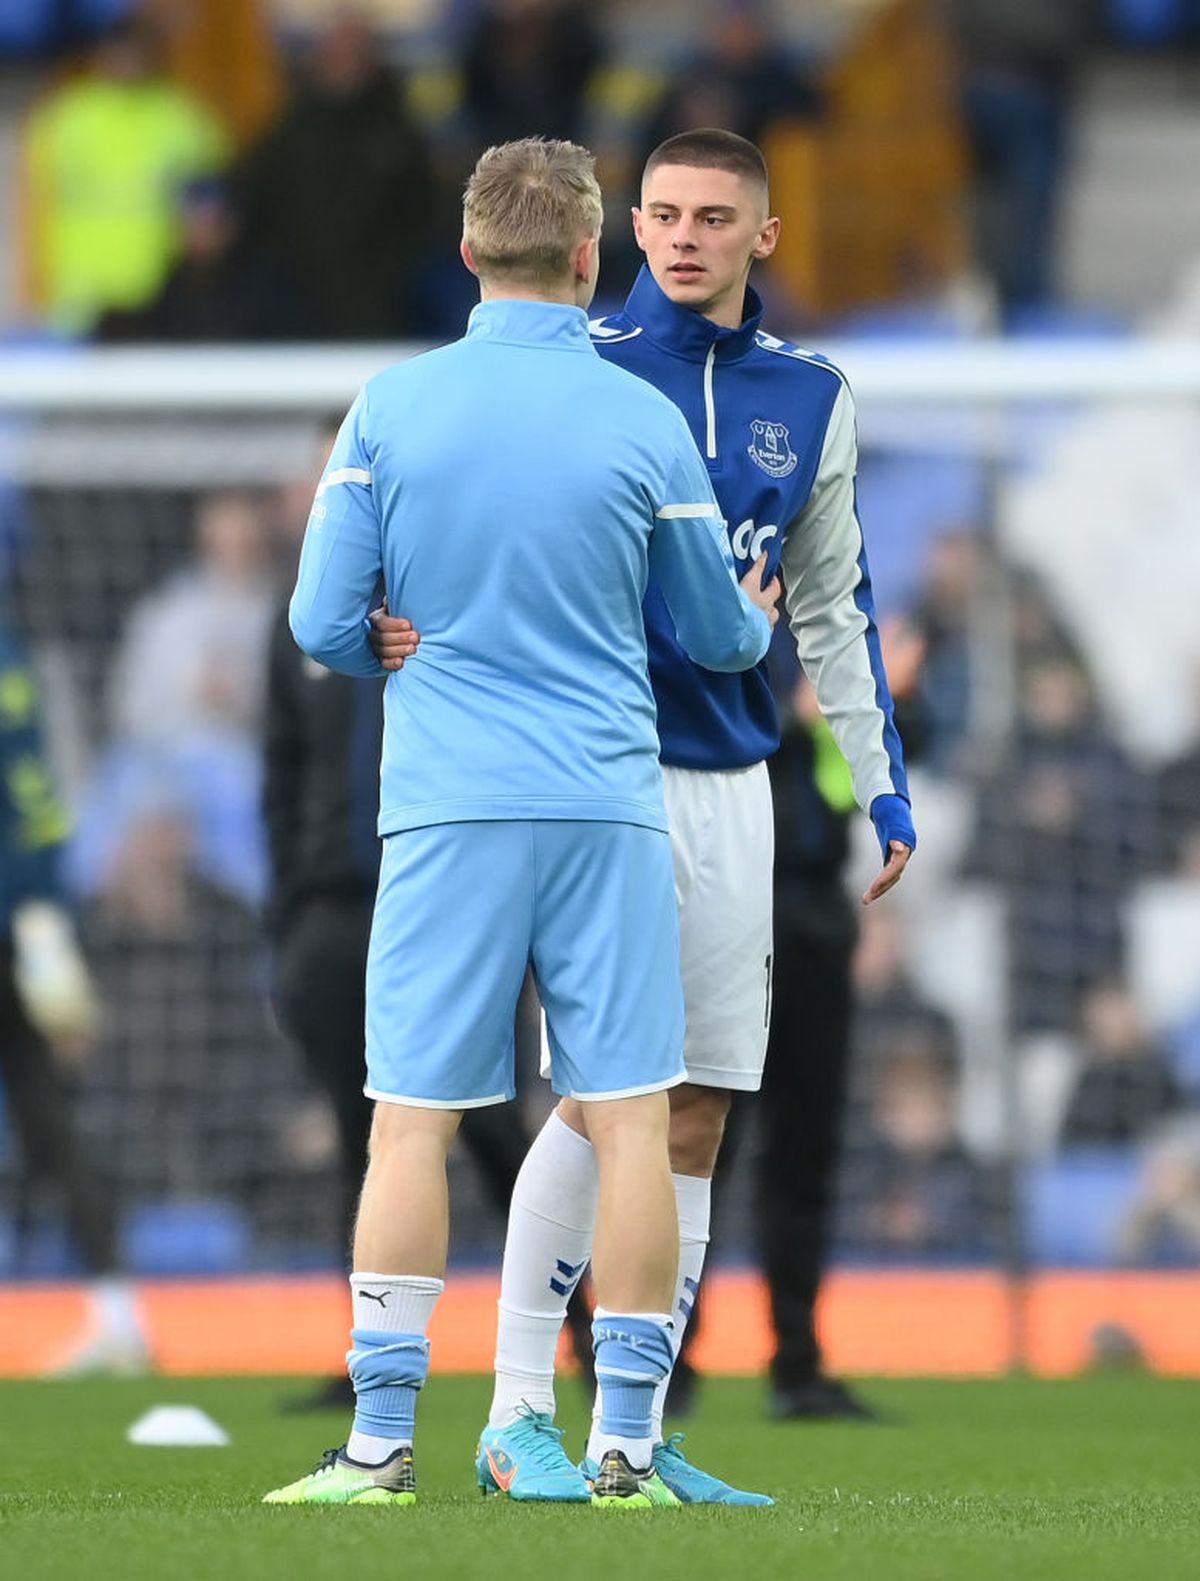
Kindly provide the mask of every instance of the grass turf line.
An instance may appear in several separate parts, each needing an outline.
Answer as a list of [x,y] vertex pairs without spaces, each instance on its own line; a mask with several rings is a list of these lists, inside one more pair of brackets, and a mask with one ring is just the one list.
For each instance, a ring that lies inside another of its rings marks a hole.
[[[863,1392],[894,1419],[885,1426],[766,1423],[759,1383],[709,1380],[686,1445],[699,1463],[778,1498],[776,1510],[688,1509],[637,1514],[519,1506],[477,1495],[472,1474],[473,1449],[489,1396],[486,1379],[434,1377],[421,1402],[417,1445],[420,1504],[413,1510],[263,1508],[260,1494],[311,1469],[323,1448],[345,1438],[344,1414],[281,1415],[278,1406],[309,1383],[262,1379],[0,1384],[0,1572],[39,1581],[151,1581],[176,1576],[217,1581],[403,1576],[443,1578],[569,1576],[575,1581],[802,1578],[807,1581],[1178,1581],[1200,1578],[1200,1492],[1195,1468],[1200,1383],[1125,1376],[1062,1383],[890,1381],[869,1384]],[[232,1434],[225,1449],[153,1449],[128,1445],[124,1431],[149,1405],[198,1404]],[[568,1379],[560,1390],[569,1448],[581,1448],[586,1412],[577,1386]]]

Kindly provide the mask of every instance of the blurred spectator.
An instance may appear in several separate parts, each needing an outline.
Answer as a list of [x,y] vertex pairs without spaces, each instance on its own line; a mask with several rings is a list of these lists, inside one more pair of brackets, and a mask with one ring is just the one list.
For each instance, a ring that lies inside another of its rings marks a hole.
[[873,1087],[878,1072],[897,1050],[932,1050],[946,1063],[952,1062],[957,1052],[957,1037],[951,1017],[928,1001],[915,985],[905,963],[899,923],[895,912],[875,905],[864,910],[859,921],[859,936],[853,964],[856,1011],[853,1032],[854,1056],[860,1094],[856,1107],[865,1111],[867,1093]]
[[386,339],[415,333],[411,302],[412,278],[431,237],[433,190],[429,156],[423,137],[407,107],[401,85],[383,64],[376,35],[354,13],[340,12],[312,39],[295,94],[279,123],[249,155],[242,172],[243,211],[248,245],[273,259],[285,259],[296,270],[297,286],[317,313],[308,333],[334,339]]
[[1173,1073],[1192,1103],[1200,1105],[1200,998],[1196,998],[1185,1013],[1176,1019],[1164,1034]]
[[859,943],[854,957],[853,1092],[844,1144],[844,1161],[839,1188],[839,1245],[853,1254],[906,1257],[979,1255],[993,1248],[999,1227],[998,1185],[991,1172],[971,1157],[961,1142],[958,1122],[960,1054],[957,1031],[949,1016],[928,1001],[915,985],[905,965],[897,913],[874,905],[861,914]]
[[[1162,850],[1161,865],[1165,871],[1185,870],[1200,879],[1200,736],[1196,736],[1185,750],[1163,766],[1158,772],[1157,791]],[[1196,701],[1200,705],[1200,673],[1195,680]],[[1196,716],[1200,722],[1200,706]]]
[[[872,528],[872,583],[880,610],[887,612],[909,608],[920,597],[929,572],[929,561],[938,554],[942,537],[970,535],[987,516],[985,478],[975,456],[955,453],[952,440],[941,453],[916,430],[896,443],[865,443],[862,449],[857,487],[860,515]],[[856,314],[855,333],[870,337],[887,332],[870,328],[868,313]],[[911,320],[920,320],[920,310],[891,309],[897,321],[907,312]],[[872,316],[878,326],[888,309],[880,309]],[[873,553],[876,540],[881,552]]]
[[1065,1112],[1060,1139],[1064,1146],[1099,1144],[1119,1145],[1142,1140],[1157,1122],[1179,1108],[1179,1092],[1162,1052],[1153,1043],[1127,988],[1117,980],[1107,980],[1089,990],[1082,1003],[1083,1063]]
[[603,44],[582,0],[485,0],[464,41],[462,65],[466,114],[478,149],[531,135],[582,141],[584,128],[584,107],[587,90],[604,57]]
[[1135,1201],[1126,1215],[1118,1233],[1122,1252],[1127,1259],[1191,1263],[1200,1257],[1200,1116],[1194,1113],[1167,1126],[1156,1135],[1149,1146]]
[[815,76],[790,60],[781,50],[778,31],[769,25],[761,0],[724,0],[699,50],[687,60],[665,90],[642,135],[645,156],[669,136],[704,126],[720,126],[760,144],[773,126],[785,120],[810,122],[820,119],[825,101]]
[[1152,815],[1149,789],[1109,735],[1097,709],[1087,676],[1074,658],[1050,656],[1030,662],[1022,681],[1017,729],[1004,758],[982,789],[966,875],[996,882],[1006,899],[1012,1026],[1019,1033],[1066,1030],[1075,1024],[1082,989],[1121,967],[1124,951],[1121,908],[1126,890],[1151,846]]
[[6,630],[0,627],[0,1078],[23,1154],[23,1186],[49,1180],[59,1188],[71,1237],[91,1282],[85,1326],[53,1371],[141,1370],[149,1359],[133,1292],[119,1273],[116,1207],[107,1186],[83,1154],[71,1119],[69,1085],[63,1069],[89,1054],[98,1014],[89,975],[76,946],[72,923],[61,902],[57,864],[67,826],[42,755],[36,689],[24,654]]
[[181,196],[179,249],[175,265],[158,295],[144,309],[107,311],[98,324],[97,338],[111,342],[261,342],[299,340],[311,335],[316,316],[312,310],[305,311],[286,265],[247,244],[241,219],[226,182],[214,176],[189,183]]
[[261,769],[260,735],[269,632],[276,596],[263,520],[253,499],[239,493],[218,493],[202,499],[197,514],[196,559],[131,609],[111,674],[112,741],[100,761],[80,813],[79,828],[69,857],[72,886],[86,896],[106,886],[128,831],[147,806],[165,804],[188,819],[196,868],[206,879],[253,903],[261,899],[265,877],[265,849],[259,813]]
[[958,1137],[956,1061],[934,1040],[913,1036],[875,1068],[868,1123],[860,1145],[850,1148],[844,1173],[842,1197],[843,1246],[859,1254],[906,1258],[979,1256],[995,1248],[1000,1226],[996,1188],[990,1172],[970,1157]]
[[963,109],[975,167],[977,260],[994,281],[1001,305],[1006,311],[1043,302],[1053,295],[1057,211],[1066,157],[1075,82],[1087,50],[1099,31],[1100,0],[942,0],[950,28],[961,55]]
[[93,50],[86,73],[59,84],[30,114],[25,141],[26,257],[29,305],[65,332],[86,332],[106,308],[139,308],[152,298],[165,278],[175,248],[178,194],[187,180],[222,166],[229,146],[221,124],[204,106],[162,76],[157,36],[145,25],[128,21],[111,30]]
[[196,513],[196,559],[132,607],[114,664],[111,683],[114,732],[120,739],[153,745],[225,736],[257,741],[265,686],[267,642],[276,591],[265,522],[252,496],[227,491],[202,498]]
[[[127,1189],[141,1202],[225,1198],[251,1213],[270,1193],[279,1167],[279,1123],[263,1094],[279,1093],[288,1053],[271,1033],[261,975],[257,917],[228,887],[203,877],[192,810],[178,783],[143,788],[138,802],[126,808],[105,869],[82,911],[81,931],[109,1010],[96,1056],[93,1101],[98,1123],[121,1150]],[[295,1088],[290,1071],[282,1086]]]
[[924,635],[913,621],[905,615],[889,614],[879,620],[879,631],[882,656],[895,704],[895,722],[903,743],[906,764],[924,763],[929,748],[929,719],[921,684],[926,656],[926,641]]
[[934,541],[930,548],[924,587],[912,615],[926,642],[921,688],[928,730],[928,764],[934,771],[945,772],[961,766],[960,755],[971,725],[972,693],[972,623],[981,567],[979,544],[969,533],[950,533]]

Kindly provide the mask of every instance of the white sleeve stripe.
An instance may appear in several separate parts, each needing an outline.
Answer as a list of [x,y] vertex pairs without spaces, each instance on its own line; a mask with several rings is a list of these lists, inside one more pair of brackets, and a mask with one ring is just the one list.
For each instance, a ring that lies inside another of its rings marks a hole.
[[691,517],[706,518],[716,517],[720,515],[719,507],[714,503],[701,503],[689,504],[680,503],[662,506],[656,513],[657,518],[670,519]]
[[320,498],[328,488],[338,484],[353,483],[370,486],[372,482],[371,471],[356,467],[344,467],[328,473],[319,483],[316,492],[316,497]]

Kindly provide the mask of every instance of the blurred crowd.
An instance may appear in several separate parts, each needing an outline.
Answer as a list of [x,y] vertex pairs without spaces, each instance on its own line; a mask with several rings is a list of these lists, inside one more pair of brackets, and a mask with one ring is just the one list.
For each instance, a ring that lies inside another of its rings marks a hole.
[[980,312],[1004,323],[1056,299],[1055,238],[1077,81],[1097,49],[1188,34],[1195,20],[1182,0],[880,0],[812,8],[837,26],[801,28],[796,10],[764,0],[714,0],[696,7],[666,7],[657,31],[644,22],[655,9],[632,0],[477,0],[375,7],[390,29],[343,5],[305,8],[310,26],[297,32],[285,3],[176,0],[10,0],[0,24],[0,53],[39,90],[21,129],[19,230],[25,315],[58,333],[118,342],[437,338],[456,332],[467,298],[454,265],[460,185],[483,146],[533,132],[585,140],[596,149],[611,213],[603,290],[621,296],[635,258],[623,223],[645,153],[672,132],[704,124],[724,125],[765,145],[774,171],[785,240],[763,281],[792,322],[822,322],[870,304],[935,299],[969,278],[980,288]]
[[[938,335],[965,274],[982,283],[989,321],[1014,328],[1055,303],[1054,243],[1078,73],[1090,50],[1123,39],[1147,45],[1196,32],[1195,7],[1119,0],[899,0],[866,8],[833,57],[782,46],[766,5],[716,3],[667,60],[619,59],[605,6],[558,0],[484,0],[447,7],[438,53],[408,60],[398,38],[339,8],[302,35],[273,33],[265,10],[234,5],[242,71],[215,68],[186,22],[206,7],[27,4],[6,7],[0,46],[44,84],[22,130],[22,253],[29,325],[109,343],[441,339],[459,332],[473,293],[455,258],[462,175],[487,144],[531,132],[586,138],[598,151],[610,207],[603,292],[619,298],[637,266],[624,217],[644,152],[675,129],[727,125],[766,145],[793,245],[761,282],[776,327],[870,333],[886,308]],[[1078,415],[1046,412],[1032,441],[1017,421],[1003,451],[1012,475],[950,421],[934,432],[863,419],[860,499],[923,843],[904,886],[859,919],[853,1088],[839,1189],[838,1253],[874,1261],[994,1261],[1019,1237],[1034,1260],[1196,1262],[1200,1249],[1200,671],[1194,718],[1148,750],[1121,721],[1094,647],[1130,640],[1098,600],[1084,618],[1006,533],[1007,509],[1028,481],[1064,465],[1055,439]],[[260,804],[268,632],[287,591],[317,469],[316,457],[283,486],[133,491],[48,488],[0,504],[0,580],[9,618],[50,659],[49,709],[80,763],[77,825],[63,874],[105,1012],[90,1066],[77,1078],[81,1113],[127,1200],[235,1202],[249,1228],[206,1219],[213,1265],[259,1255],[299,1260],[336,1218],[324,1209],[333,1125],[269,1014],[270,963],[261,922],[268,870]],[[143,1267],[179,1243],[144,1224]],[[865,820],[853,868],[872,862]],[[899,189],[883,154],[904,155]]]

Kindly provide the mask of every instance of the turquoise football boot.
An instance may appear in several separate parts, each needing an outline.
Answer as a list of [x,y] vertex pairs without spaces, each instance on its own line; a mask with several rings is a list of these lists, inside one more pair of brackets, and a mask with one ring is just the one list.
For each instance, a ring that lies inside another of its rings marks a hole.
[[478,1485],[484,1494],[500,1494],[516,1501],[589,1503],[592,1489],[562,1448],[563,1431],[555,1426],[550,1415],[523,1406],[518,1421],[504,1427],[483,1429],[477,1449],[476,1472]]

